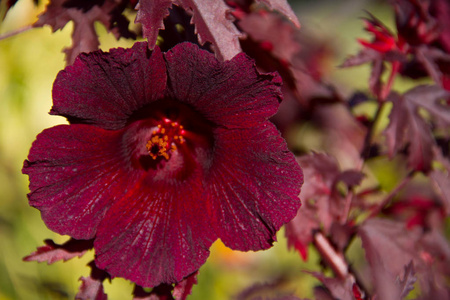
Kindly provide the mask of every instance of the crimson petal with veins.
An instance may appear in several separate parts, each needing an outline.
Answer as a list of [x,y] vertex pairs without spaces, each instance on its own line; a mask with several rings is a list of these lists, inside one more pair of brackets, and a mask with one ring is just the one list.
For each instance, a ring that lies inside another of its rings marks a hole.
[[300,204],[298,197],[303,180],[302,172],[275,126],[268,120],[276,111],[281,100],[280,77],[276,74],[259,74],[252,61],[242,53],[229,61],[220,62],[210,53],[188,43],[180,44],[164,54],[157,48],[150,53],[146,43],[137,43],[130,49],[114,49],[109,52],[100,51],[81,55],[74,64],[58,74],[53,89],[54,103],[51,113],[66,116],[70,123],[45,130],[36,138],[22,171],[30,177],[29,203],[40,210],[44,221],[53,231],[80,239],[93,239],[97,266],[115,277],[123,277],[145,287],[176,283],[198,270],[208,257],[211,244],[219,237],[229,247],[240,250],[259,250],[269,248],[275,240],[277,230],[295,216]]

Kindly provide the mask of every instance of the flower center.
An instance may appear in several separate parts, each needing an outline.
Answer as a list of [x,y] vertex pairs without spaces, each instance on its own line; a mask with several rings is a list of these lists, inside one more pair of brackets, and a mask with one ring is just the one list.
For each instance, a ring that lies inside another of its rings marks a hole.
[[149,141],[147,142],[146,147],[149,155],[155,160],[159,157],[163,157],[167,160],[169,160],[171,153],[178,149],[177,148],[176,143],[181,144],[185,142],[184,136],[185,132],[182,125],[167,118],[164,118],[161,123],[157,125],[157,129],[153,131]]

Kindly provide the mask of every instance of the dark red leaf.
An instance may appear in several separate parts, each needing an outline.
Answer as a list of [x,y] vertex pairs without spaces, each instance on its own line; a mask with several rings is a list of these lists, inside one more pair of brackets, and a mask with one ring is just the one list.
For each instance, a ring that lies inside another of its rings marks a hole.
[[[138,7],[138,12],[136,22],[143,24],[144,37],[148,38],[149,46],[152,49],[155,45],[159,30],[164,28],[163,19],[169,15],[169,10],[173,4],[179,5],[192,14],[192,22],[195,26],[199,41],[202,45],[208,42],[212,43],[217,57],[223,60],[228,60],[242,51],[240,46],[239,39],[242,35],[233,23],[234,19],[230,13],[232,9],[223,1],[193,0],[160,0],[156,1],[144,0],[140,0]],[[284,15],[298,27],[300,26],[297,18],[286,0],[279,1],[267,0],[258,0],[270,8],[278,11]]]
[[431,6],[430,8],[431,14],[435,16],[438,22],[440,33],[439,37],[440,43],[447,53],[450,53],[450,3],[446,0],[435,0],[431,2]]
[[440,50],[435,48],[431,48],[426,46],[419,46],[416,51],[416,57],[428,74],[435,82],[435,83],[440,84],[442,79],[441,79],[443,75],[436,60],[439,59],[439,56],[448,56]]
[[330,292],[335,299],[346,300],[355,300],[353,290],[354,279],[351,279],[351,276],[344,279],[338,278],[325,277],[322,273],[314,272],[307,272],[309,273],[321,281],[324,285]]
[[342,224],[335,222],[331,225],[330,232],[330,238],[333,244],[339,252],[344,253],[345,249],[348,245],[352,237],[354,232],[354,227],[350,225],[352,224],[346,223],[347,224]]
[[135,22],[142,24],[143,35],[148,41],[149,48],[153,49],[156,44],[158,33],[160,29],[164,29],[163,19],[169,15],[169,10],[172,6],[173,3],[172,0],[139,0],[139,3],[137,7],[138,10]]
[[80,300],[106,300],[107,296],[104,292],[102,282],[100,282],[90,277],[81,277],[80,280],[82,283],[76,296],[75,299]]
[[351,187],[359,185],[364,177],[364,174],[359,171],[353,170],[346,170],[341,173],[336,177],[335,184],[339,182],[343,182],[346,186]]
[[31,261],[46,262],[50,264],[61,260],[66,261],[77,256],[80,257],[86,253],[89,249],[93,248],[93,240],[76,240],[72,238],[72,239],[61,245],[54,243],[51,239],[44,240],[45,246],[38,247],[36,251],[27,256],[22,259],[25,261]]
[[404,96],[407,100],[409,102],[414,105],[413,108],[419,107],[423,108],[433,115],[433,121],[438,125],[440,125],[444,128],[448,128],[450,125],[450,106],[444,103],[443,99],[450,96],[449,92],[436,85],[421,85],[414,88],[407,92]]
[[344,61],[340,66],[342,68],[350,67],[355,66],[361,65],[375,60],[381,58],[380,54],[374,50],[370,49],[362,49],[357,55],[351,56]]
[[418,299],[450,299],[450,290],[448,286],[448,278],[450,274],[450,245],[446,236],[438,228],[425,233],[420,241],[420,246],[418,252],[418,256],[421,258],[414,261],[415,270],[416,269],[422,292],[422,298]]
[[[185,10],[178,6],[173,5],[169,11],[169,16],[166,17],[163,22],[164,26],[164,30],[160,30],[158,36],[162,38],[158,40],[158,45],[162,51],[168,51],[175,46],[180,43],[185,42],[191,42],[195,44],[199,45],[197,33],[196,35],[195,30],[195,26],[191,22],[191,16]],[[207,50],[210,50],[210,46],[211,45],[207,44],[202,47]]]
[[89,265],[91,268],[91,273],[89,277],[81,277],[80,280],[82,283],[79,288],[79,292],[76,294],[75,299],[80,300],[107,300],[108,296],[104,293],[103,282],[104,280],[109,277],[108,273],[96,267],[93,261]]
[[95,21],[103,24],[109,32],[113,33],[118,40],[120,37],[135,38],[135,34],[128,30],[128,21],[122,14],[125,7],[125,1],[105,0],[99,5],[95,5],[87,7],[81,6],[67,6],[67,0],[52,0],[47,6],[45,11],[40,15],[38,20],[32,25],[35,27],[43,27],[45,24],[51,26],[53,31],[61,30],[70,21],[74,21],[74,28],[72,34],[72,46],[63,50],[66,54],[66,61],[69,65],[73,63],[78,54],[85,52],[90,52],[98,49],[99,43],[98,37],[94,25]]
[[423,85],[414,88],[403,95],[396,94],[392,94],[387,99],[393,103],[393,107],[389,117],[390,121],[388,126],[384,132],[387,139],[388,150],[391,157],[408,145],[408,162],[411,167],[417,170],[428,171],[431,167],[431,163],[433,159],[433,152],[432,147],[435,143],[432,134],[430,125],[426,121],[419,113],[419,108],[424,108],[434,116],[434,122],[440,125],[448,126],[450,123],[450,111],[448,106],[442,105],[440,101],[447,94],[446,91],[436,86],[424,86]]
[[369,263],[376,293],[379,299],[402,299],[400,295],[406,295],[412,286],[413,276],[412,268],[408,264],[413,261],[415,271],[420,284],[420,299],[447,299],[450,294],[445,283],[450,273],[450,246],[446,238],[438,227],[425,232],[419,226],[408,230],[405,222],[386,219],[370,219],[363,223],[358,232],[361,238],[367,259]]
[[436,19],[431,16],[429,12],[430,3],[431,1],[422,1],[400,0],[395,1],[395,14],[398,33],[401,39],[412,46],[431,43],[439,37],[439,27]]
[[242,51],[239,43],[239,39],[242,35],[233,23],[233,18],[229,12],[231,8],[226,5],[223,1],[197,0],[175,0],[175,3],[180,5],[187,11],[193,13],[192,21],[195,25],[196,31],[198,35],[199,41],[202,45],[207,42],[212,42],[217,57],[222,60],[229,60]]
[[[417,249],[416,245],[421,236],[419,228],[407,229],[404,223],[394,221],[387,219],[369,219],[361,225],[358,232],[361,237],[366,254],[366,258],[370,264],[381,264],[392,274],[398,275],[402,273],[404,266],[408,264],[414,256]],[[383,248],[378,246],[383,244]]]
[[305,181],[300,196],[303,201],[302,206],[293,220],[287,224],[285,233],[288,240],[288,247],[297,249],[301,253],[303,258],[307,259],[306,250],[313,239],[313,232],[323,225],[326,231],[330,228],[333,218],[330,211],[329,202],[333,183],[335,178],[340,172],[335,159],[325,154],[313,153],[312,155],[308,155],[298,158],[298,161],[303,170]]
[[409,165],[416,169],[423,170],[429,169],[431,166],[431,146],[433,142],[430,130],[419,116],[416,115],[416,112],[410,110],[405,102],[404,98],[397,94],[391,94],[387,101],[392,101],[393,105],[391,112],[389,116],[390,121],[388,126],[384,132],[386,138],[388,149],[388,153],[391,158],[405,146],[405,144],[410,144],[409,154],[410,154],[408,161]]
[[176,284],[173,291],[173,295],[176,300],[184,300],[188,297],[187,296],[191,294],[192,288],[196,283],[197,285],[197,279],[198,271],[197,271],[187,277],[180,282]]
[[336,185],[340,182],[344,182],[348,187],[359,183],[362,178],[361,173],[352,170],[341,172],[336,160],[332,157],[328,155],[319,153],[314,153],[311,155],[306,155],[298,158],[298,161],[303,170],[305,181],[300,196],[303,201],[302,207],[298,211],[297,215],[291,222],[286,225],[286,236],[288,240],[288,247],[297,249],[305,260],[307,257],[307,247],[313,241],[313,232],[322,228],[327,235],[332,227],[333,222],[339,221],[345,209],[344,199],[337,190]]
[[417,246],[421,237],[421,231],[418,227],[413,230],[408,230],[404,223],[385,219],[369,219],[359,228],[359,232],[365,252],[366,257],[371,269],[376,294],[379,299],[396,300],[400,297],[402,291],[395,279],[401,276],[405,266],[413,260],[417,255]]

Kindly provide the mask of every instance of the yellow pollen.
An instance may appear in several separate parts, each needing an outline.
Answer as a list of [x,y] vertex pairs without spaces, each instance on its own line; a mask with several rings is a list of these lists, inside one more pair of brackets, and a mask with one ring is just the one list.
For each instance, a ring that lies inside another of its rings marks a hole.
[[161,138],[160,136],[156,135],[155,135],[147,142],[146,147],[150,156],[155,160],[160,156],[164,157],[167,161],[169,159],[169,155],[167,152],[170,150],[174,150],[173,145],[169,148],[167,135],[165,135]]
[[148,154],[155,160],[159,157],[163,157],[167,160],[169,160],[172,153],[178,149],[179,144],[183,144],[185,142],[184,135],[186,132],[183,126],[176,122],[169,119],[165,118],[162,123],[157,125],[154,129],[150,138],[147,142],[146,146]]

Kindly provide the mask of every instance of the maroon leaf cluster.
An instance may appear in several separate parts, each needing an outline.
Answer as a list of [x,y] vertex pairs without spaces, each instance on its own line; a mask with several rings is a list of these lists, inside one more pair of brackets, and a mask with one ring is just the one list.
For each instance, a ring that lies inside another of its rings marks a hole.
[[[415,170],[430,172],[432,162],[436,157],[434,148],[438,147],[435,137],[436,132],[448,128],[450,119],[449,97],[447,80],[449,73],[450,52],[445,43],[448,33],[445,22],[442,17],[450,12],[450,4],[444,1],[436,0],[421,1],[409,0],[397,0],[395,4],[397,34],[393,33],[380,21],[373,16],[365,20],[366,30],[375,36],[372,41],[359,40],[364,47],[357,55],[346,60],[342,66],[348,67],[371,62],[372,70],[368,87],[382,107],[389,103],[393,105],[389,118],[390,122],[385,131],[389,156],[392,157],[399,153],[405,153],[408,158],[409,166]],[[397,75],[413,78],[428,76],[434,81],[435,86],[418,86],[401,95],[392,91],[392,86]],[[381,81],[387,65],[391,65],[387,82]]]
[[[242,51],[239,40],[246,35],[237,28],[232,12],[237,3],[232,1],[178,0],[97,0],[88,1],[76,0],[51,0],[44,11],[39,17],[38,21],[33,24],[34,27],[51,26],[53,31],[61,30],[71,20],[74,24],[72,36],[72,46],[63,50],[66,54],[66,61],[68,65],[72,64],[79,53],[90,52],[99,49],[99,39],[94,27],[94,22],[99,22],[104,25],[108,32],[113,33],[116,38],[128,38],[135,39],[141,35],[148,40],[149,50],[155,47],[160,29],[165,29],[164,19],[170,15],[174,5],[181,8],[191,16],[191,21],[195,26],[195,30],[200,44],[211,43],[214,51],[220,60],[229,60]],[[238,4],[247,6],[252,2],[259,3],[284,15],[298,27],[300,26],[296,16],[286,1],[260,0]],[[134,22],[141,25],[142,29],[135,33],[129,29],[129,21],[124,11],[137,13]],[[16,0],[7,2],[7,10],[17,2]],[[174,28],[177,23],[171,23],[167,25]]]
[[[297,216],[286,226],[286,235],[288,239],[288,245],[298,250],[304,259],[307,260],[307,248],[314,240],[315,233],[321,230],[327,234],[336,232],[333,236],[336,240],[336,244],[345,245],[348,241],[350,228],[345,228],[341,226],[339,220],[346,220],[349,209],[346,197],[351,188],[359,184],[363,178],[363,174],[355,170],[340,171],[339,167],[335,159],[325,154],[314,153],[311,155],[306,155],[297,159],[303,170],[305,178],[301,196],[304,201],[302,207],[298,212]],[[343,194],[339,188],[339,184],[343,184],[346,190]],[[341,242],[337,239],[343,239]],[[336,231],[343,233],[339,234]]]
[[[402,95],[392,92],[386,101],[392,102],[393,106],[389,116],[390,122],[384,133],[385,133],[389,156],[392,157],[406,148],[408,159],[408,163],[413,169],[427,172],[431,170],[434,157],[434,149],[437,145],[433,136],[432,128],[443,128],[444,130],[450,126],[450,107],[442,101],[450,95],[447,91],[437,86],[426,86],[422,85],[414,88]],[[430,114],[428,118],[424,118],[420,113],[421,108],[425,110]]]
[[100,43],[94,25],[95,22],[101,22],[109,32],[113,33],[116,38],[136,38],[136,34],[132,32],[128,29],[129,20],[122,14],[128,4],[128,0],[123,0],[119,1],[113,0],[80,1],[62,0],[52,0],[47,6],[45,11],[40,15],[38,20],[32,25],[35,27],[41,27],[45,25],[50,25],[53,31],[61,30],[71,21],[73,22],[72,43],[71,47],[64,49],[67,64],[72,64],[79,53],[90,52],[98,49]]
[[[359,153],[361,161],[355,160],[355,170],[341,172],[337,162],[331,155],[319,154],[305,155],[297,158],[305,173],[305,182],[301,195],[303,204],[296,218],[285,227],[289,246],[296,249],[305,260],[308,252],[312,248],[318,251],[324,264],[334,272],[335,277],[330,278],[316,272],[312,274],[324,284],[325,289],[315,289],[317,299],[405,299],[420,284],[421,295],[417,299],[450,299],[450,292],[444,283],[449,277],[447,266],[449,246],[444,233],[444,219],[448,217],[448,189],[450,185],[448,151],[450,120],[447,65],[449,52],[445,45],[448,33],[446,23],[441,17],[450,13],[450,6],[444,1],[395,1],[394,5],[397,19],[397,35],[372,15],[364,20],[367,31],[373,35],[372,41],[358,40],[363,47],[359,54],[346,60],[342,66],[347,67],[370,63],[372,67],[367,94],[357,93],[349,102],[350,108],[369,101],[378,105],[377,113],[370,119],[347,115],[365,126],[365,137]],[[363,168],[366,162],[385,157],[401,161],[402,168],[405,175],[389,193],[385,193],[376,186],[363,188],[359,187],[365,180]],[[370,266],[369,272],[352,268],[346,255],[347,247],[356,239],[362,240],[367,262]],[[434,81],[433,85],[418,85],[403,94],[393,90],[396,76],[404,76],[414,79],[427,76]],[[381,136],[374,136],[381,113],[391,105],[388,123]],[[326,123],[320,117],[332,109],[326,106],[314,106],[312,120],[322,125]],[[417,178],[424,175],[428,177],[426,184],[419,190]],[[300,57],[298,52],[293,51],[293,57],[288,60],[291,64]],[[275,54],[272,47],[260,42],[264,46]],[[362,213],[369,214],[362,218],[357,216]],[[378,198],[378,202],[373,202],[373,197]],[[290,41],[297,40],[291,35]],[[382,76],[388,71],[388,76]]]

